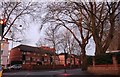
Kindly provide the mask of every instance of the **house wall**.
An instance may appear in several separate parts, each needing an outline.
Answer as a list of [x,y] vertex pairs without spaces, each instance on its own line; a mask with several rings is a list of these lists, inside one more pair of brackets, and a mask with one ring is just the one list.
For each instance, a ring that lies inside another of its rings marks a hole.
[[[48,65],[49,63],[49,65],[53,63],[50,62],[50,56],[46,54],[41,54],[39,53],[27,52],[28,51],[24,52],[19,50],[21,49],[17,48],[13,48],[10,53],[10,57],[9,60],[10,58],[10,63],[13,61],[22,61],[23,64],[39,64],[42,65],[40,64],[44,65]],[[59,59],[57,55],[55,58],[55,64],[59,64]],[[25,58],[24,60],[23,58],[23,54]],[[44,61],[42,61],[42,58],[44,58]],[[52,57],[53,57],[53,56],[52,55]],[[38,62],[39,62],[40,63],[38,63]]]
[[8,41],[4,41],[2,44],[1,50],[3,50],[3,52],[1,56],[1,63],[3,66],[7,66],[9,64],[8,55],[9,57],[9,52],[8,48],[9,50],[9,45]]
[[[60,64],[60,60],[59,56],[55,56],[55,64],[58,65]],[[54,57],[54,56],[53,55],[53,57]]]
[[25,52],[21,52],[25,55],[25,60],[23,60],[23,64],[37,64],[37,62],[41,62],[42,64],[41,57],[42,55],[38,53]]
[[20,48],[15,48],[11,50],[10,53],[9,59],[10,63],[13,61],[22,61],[22,52],[18,49]]
[[[10,53],[10,57],[9,60],[10,58],[10,63],[12,63],[14,61],[20,61],[22,63],[23,69],[30,69],[28,68],[33,69],[33,66],[42,66],[40,65],[45,66],[45,65],[49,66],[47,65],[53,66],[53,63],[55,57],[55,65],[58,66],[62,66],[60,65],[64,66],[65,62],[64,58],[65,60],[64,55],[58,55],[54,56],[54,55],[51,56],[50,54],[44,54],[46,53],[42,54],[38,52],[30,51],[19,51],[21,50],[17,47],[15,48],[13,48]],[[79,59],[75,58],[75,64],[78,64],[78,60]],[[72,57],[72,65],[74,65],[74,60]],[[69,57],[67,60],[67,64],[70,62]],[[51,58],[52,56],[52,61],[51,62]],[[27,67],[25,66],[29,66],[29,68]]]
[[[79,65],[79,59],[74,57],[71,58],[71,65],[75,65],[73,64],[78,65]],[[64,55],[59,55],[60,63],[60,65],[64,65],[65,64],[65,60]],[[67,64],[69,64],[70,62],[70,57],[68,57],[67,60]]]
[[59,55],[60,63],[60,65],[64,65],[65,64],[65,60],[64,55]]

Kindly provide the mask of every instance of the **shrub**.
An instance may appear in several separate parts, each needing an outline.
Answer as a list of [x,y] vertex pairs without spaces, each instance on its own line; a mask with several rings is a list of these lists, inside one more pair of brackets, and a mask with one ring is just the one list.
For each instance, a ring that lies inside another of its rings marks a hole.
[[92,62],[93,56],[87,56],[88,65],[92,65]]
[[[112,64],[112,54],[103,54],[95,56],[95,63],[96,65],[103,64]],[[87,56],[88,64],[88,65],[92,65],[93,56]]]
[[115,53],[118,64],[120,64],[120,53]]
[[112,54],[103,54],[95,56],[95,64],[112,64]]

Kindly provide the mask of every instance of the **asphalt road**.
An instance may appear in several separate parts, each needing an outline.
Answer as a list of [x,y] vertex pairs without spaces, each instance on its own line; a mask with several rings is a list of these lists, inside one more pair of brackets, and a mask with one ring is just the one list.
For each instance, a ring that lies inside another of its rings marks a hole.
[[45,71],[19,71],[9,72],[3,73],[3,77],[119,77],[117,76],[112,76],[100,75],[102,76],[98,75],[94,75],[87,72],[80,71],[82,70],[80,69],[68,69],[70,70],[66,70],[66,74],[64,70],[59,70]]

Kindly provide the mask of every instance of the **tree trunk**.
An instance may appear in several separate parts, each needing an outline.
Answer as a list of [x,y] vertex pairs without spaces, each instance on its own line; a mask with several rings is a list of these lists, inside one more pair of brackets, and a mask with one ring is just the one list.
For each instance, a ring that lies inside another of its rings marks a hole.
[[86,53],[85,48],[85,47],[81,49],[82,54],[81,55],[81,67],[82,71],[86,71],[88,66],[87,61],[87,57],[85,51]]
[[99,55],[102,54],[103,50],[103,49],[100,45],[98,41],[96,44],[95,51],[95,55]]

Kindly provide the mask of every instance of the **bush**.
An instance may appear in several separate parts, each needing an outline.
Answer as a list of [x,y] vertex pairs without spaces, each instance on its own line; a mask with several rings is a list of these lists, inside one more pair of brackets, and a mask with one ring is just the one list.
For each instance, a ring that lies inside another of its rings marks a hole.
[[[103,54],[95,56],[95,63],[96,65],[105,64],[112,64],[112,54]],[[88,65],[92,65],[93,56],[87,56],[88,64]],[[120,60],[120,57],[119,58]]]
[[95,56],[95,64],[112,64],[112,54],[100,54],[102,55]]
[[120,53],[116,53],[116,55],[115,53],[118,64],[120,64]]
[[92,65],[93,56],[87,56],[88,65]]

